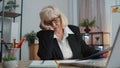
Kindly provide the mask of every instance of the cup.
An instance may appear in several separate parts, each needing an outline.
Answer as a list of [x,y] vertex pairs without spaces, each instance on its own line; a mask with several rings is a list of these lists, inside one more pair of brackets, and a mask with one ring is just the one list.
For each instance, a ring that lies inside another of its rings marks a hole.
[[16,60],[11,60],[13,61],[4,61],[3,64],[3,68],[17,68],[18,64]]
[[8,51],[8,55],[11,56],[15,57],[18,62],[19,60],[19,58],[20,48],[9,48]]
[[5,55],[6,56],[2,57],[6,59],[3,59],[3,68],[16,68],[18,66],[19,62],[19,50],[21,49],[17,48],[8,48],[10,49],[6,49]]

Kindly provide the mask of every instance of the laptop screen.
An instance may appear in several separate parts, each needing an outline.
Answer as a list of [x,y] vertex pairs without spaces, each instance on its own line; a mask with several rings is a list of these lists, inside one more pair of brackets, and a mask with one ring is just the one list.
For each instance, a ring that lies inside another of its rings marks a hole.
[[107,64],[107,68],[118,68],[119,67],[120,68],[120,25],[119,25],[116,35],[115,39],[113,43],[113,44],[110,56],[109,56]]

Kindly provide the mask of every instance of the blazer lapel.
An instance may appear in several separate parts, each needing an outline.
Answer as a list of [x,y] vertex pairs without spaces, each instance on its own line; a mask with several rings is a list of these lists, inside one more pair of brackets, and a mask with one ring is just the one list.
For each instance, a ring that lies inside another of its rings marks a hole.
[[73,58],[81,58],[83,56],[79,53],[81,53],[81,48],[79,43],[78,42],[77,37],[76,39],[75,34],[69,34],[69,36],[67,38],[70,46],[73,53]]
[[54,44],[58,46],[55,46],[55,51],[53,52],[56,52],[54,56],[55,57],[59,59],[63,59],[63,55],[59,46],[56,39],[54,39],[55,43]]

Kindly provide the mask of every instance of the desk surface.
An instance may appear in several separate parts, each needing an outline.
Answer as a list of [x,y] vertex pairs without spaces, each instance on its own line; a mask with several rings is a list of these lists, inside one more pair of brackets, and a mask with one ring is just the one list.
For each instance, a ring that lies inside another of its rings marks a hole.
[[[99,61],[98,60],[92,60],[93,61],[92,63],[91,62],[86,62],[84,63],[83,62],[78,64],[61,64],[59,65],[59,68],[88,68],[89,67],[89,68],[105,68],[106,62],[98,62],[94,64],[93,62]],[[28,68],[28,66],[32,62],[32,60],[26,60],[26,61],[19,61],[19,64],[17,68]],[[4,68],[2,67],[2,63],[0,63],[0,68]],[[71,60],[68,61],[68,63],[70,63]],[[85,60],[85,61],[89,61],[89,60]],[[81,62],[81,61],[77,61],[77,62]],[[60,61],[57,62],[60,63]],[[74,60],[73,60],[74,61]],[[91,61],[91,60],[90,60]],[[100,61],[100,60],[99,60]],[[102,60],[101,60],[102,61]]]
[[[31,60],[28,60],[24,61],[19,61],[19,64],[17,68],[27,68],[28,66],[31,62]],[[67,65],[60,65],[60,68],[81,68],[77,66]],[[4,68],[2,66],[2,63],[0,63],[0,68]]]

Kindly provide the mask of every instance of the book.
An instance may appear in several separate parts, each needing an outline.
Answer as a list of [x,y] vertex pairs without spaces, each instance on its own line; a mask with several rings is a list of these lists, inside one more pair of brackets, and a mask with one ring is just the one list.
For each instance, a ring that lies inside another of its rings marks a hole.
[[54,61],[56,60],[36,60],[32,61],[28,67],[29,68],[58,68],[58,64]]

